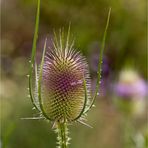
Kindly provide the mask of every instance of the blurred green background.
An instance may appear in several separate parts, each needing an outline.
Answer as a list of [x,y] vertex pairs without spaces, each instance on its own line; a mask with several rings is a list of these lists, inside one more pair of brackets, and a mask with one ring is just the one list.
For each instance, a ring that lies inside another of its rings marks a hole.
[[[147,144],[148,130],[146,120],[146,105],[147,73],[146,62],[147,58],[146,45],[146,28],[147,24],[146,17],[146,0],[68,0],[41,0],[41,10],[39,34],[39,38],[37,48],[38,51],[37,56],[39,57],[42,50],[45,37],[51,38],[53,34],[53,29],[58,30],[62,27],[66,30],[71,21],[71,31],[72,35],[75,40],[75,48],[83,53],[87,58],[89,64],[93,87],[95,85],[96,75],[96,67],[98,59],[100,46],[109,8],[112,7],[111,18],[107,38],[104,56],[103,77],[100,95],[97,99],[96,106],[88,115],[88,123],[94,128],[92,129],[76,123],[70,126],[71,148],[146,148]],[[9,148],[52,148],[56,147],[56,134],[51,130],[52,125],[46,121],[40,120],[20,120],[24,117],[31,117],[39,115],[36,111],[32,110],[31,100],[27,97],[28,93],[27,89],[28,85],[28,80],[26,76],[29,71],[29,61],[31,53],[32,42],[34,30],[36,7],[37,0],[3,0],[0,2],[1,6],[1,79],[0,85],[1,113],[0,117],[1,121],[1,128],[0,147]],[[116,84],[123,85],[128,87],[136,85],[136,89],[131,92],[138,90],[142,93],[134,95],[127,92],[120,92],[114,88]],[[129,69],[135,74],[131,75],[127,73],[120,78],[121,71],[127,71],[124,69]],[[134,106],[129,112],[129,102]],[[138,83],[139,81],[143,81],[142,86]],[[133,80],[133,75],[137,77]]]

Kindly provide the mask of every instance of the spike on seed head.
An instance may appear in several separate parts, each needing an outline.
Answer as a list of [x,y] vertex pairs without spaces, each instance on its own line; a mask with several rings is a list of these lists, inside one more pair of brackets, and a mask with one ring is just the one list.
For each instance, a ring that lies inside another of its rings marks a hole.
[[46,54],[42,71],[43,71],[42,76],[42,86],[41,90],[42,96],[42,105],[44,109],[45,114],[51,119],[55,121],[60,120],[64,120],[71,121],[77,118],[80,114],[83,108],[83,107],[85,100],[85,91],[83,82],[84,78],[86,82],[87,92],[89,94],[90,83],[89,76],[88,66],[86,60],[81,54],[82,53],[77,52],[73,49],[73,45],[69,45],[69,33],[66,42],[63,41],[63,38],[61,34],[60,36],[59,43],[56,36],[55,42],[53,42],[53,47],[48,54]]

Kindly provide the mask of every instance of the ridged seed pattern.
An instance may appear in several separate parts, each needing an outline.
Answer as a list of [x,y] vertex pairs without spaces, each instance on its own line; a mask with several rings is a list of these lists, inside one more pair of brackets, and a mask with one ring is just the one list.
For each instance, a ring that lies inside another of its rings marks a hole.
[[72,50],[67,53],[62,52],[64,53],[62,54],[58,52],[54,51],[53,51],[46,56],[43,68],[42,89],[42,102],[44,110],[47,116],[53,120],[60,120],[67,119],[65,120],[71,121],[78,117],[83,108],[85,97],[85,93],[83,81],[86,80],[86,82],[88,90],[89,90],[89,86],[90,84],[89,79],[88,66],[85,59],[81,55],[81,54]]

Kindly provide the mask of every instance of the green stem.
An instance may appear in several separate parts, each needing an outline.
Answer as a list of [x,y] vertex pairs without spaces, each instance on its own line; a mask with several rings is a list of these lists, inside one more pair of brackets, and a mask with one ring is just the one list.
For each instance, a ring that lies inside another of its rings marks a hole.
[[133,121],[129,118],[131,117],[126,116],[125,118],[124,116],[124,122],[123,120],[124,125],[123,123],[124,129],[123,127],[124,132],[123,130],[123,136],[124,136],[123,138],[124,142],[123,140],[124,144],[124,148],[133,148],[134,147],[132,139],[133,135],[133,126],[131,122]]
[[68,143],[69,139],[68,136],[68,132],[67,123],[65,122],[58,122],[57,125],[57,129],[58,139],[57,137],[58,140],[59,148],[68,148],[68,144],[70,143]]

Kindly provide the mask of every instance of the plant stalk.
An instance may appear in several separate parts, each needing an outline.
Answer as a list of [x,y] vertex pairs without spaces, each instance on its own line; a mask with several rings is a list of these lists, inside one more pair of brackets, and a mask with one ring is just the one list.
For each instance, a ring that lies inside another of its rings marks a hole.
[[57,140],[59,141],[57,142],[59,146],[58,148],[68,148],[68,146],[70,138],[68,136],[68,132],[67,123],[65,122],[57,122],[57,130],[56,130],[58,135]]

